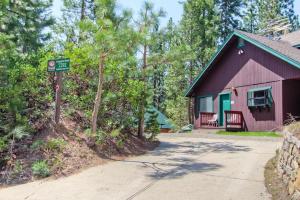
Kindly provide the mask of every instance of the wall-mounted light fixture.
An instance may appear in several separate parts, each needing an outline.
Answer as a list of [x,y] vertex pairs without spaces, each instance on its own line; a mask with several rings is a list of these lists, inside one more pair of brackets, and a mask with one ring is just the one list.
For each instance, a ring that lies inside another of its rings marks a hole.
[[238,55],[240,55],[244,54],[244,52],[243,48],[245,47],[245,43],[244,39],[240,38],[238,38],[238,42],[237,46],[238,50]]
[[238,96],[238,93],[236,88],[235,87],[231,87],[232,92],[237,96]]
[[244,54],[244,50],[243,49],[239,49],[238,54],[239,55],[240,55]]

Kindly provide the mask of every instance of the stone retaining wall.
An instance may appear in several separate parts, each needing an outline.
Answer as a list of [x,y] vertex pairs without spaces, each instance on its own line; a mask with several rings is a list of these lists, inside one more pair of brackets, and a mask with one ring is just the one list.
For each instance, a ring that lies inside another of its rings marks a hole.
[[279,176],[280,176],[287,187],[287,189],[292,200],[300,200],[300,140],[287,131],[285,131],[285,135],[284,140],[282,147],[279,151],[277,163],[277,168]]

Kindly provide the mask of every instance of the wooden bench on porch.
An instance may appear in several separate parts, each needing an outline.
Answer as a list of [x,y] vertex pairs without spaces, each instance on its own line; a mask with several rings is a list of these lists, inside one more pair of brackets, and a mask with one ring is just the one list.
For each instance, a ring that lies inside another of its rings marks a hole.
[[240,111],[225,111],[225,125],[226,131],[245,131],[246,127],[245,128],[245,123],[243,115],[244,114]]
[[220,126],[218,124],[218,115],[216,113],[208,112],[200,112],[200,127],[216,127]]
[[[225,111],[224,119],[225,121],[224,123],[226,131],[242,131],[246,130],[245,122],[244,119],[243,115],[241,111]],[[200,127],[205,128],[215,128],[219,127],[218,116],[218,114],[217,113],[207,112],[201,112],[200,115]]]

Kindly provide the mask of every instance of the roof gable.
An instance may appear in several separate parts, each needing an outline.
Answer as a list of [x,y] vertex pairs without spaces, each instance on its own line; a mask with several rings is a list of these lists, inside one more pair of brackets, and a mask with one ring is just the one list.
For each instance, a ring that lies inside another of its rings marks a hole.
[[213,63],[225,48],[231,40],[235,37],[241,38],[250,43],[284,61],[299,69],[300,69],[300,54],[299,50],[285,43],[271,40],[265,37],[241,31],[235,30],[225,41],[221,47],[218,50],[212,57],[211,59],[205,67],[194,80],[185,93],[186,98],[187,97],[192,95],[191,94],[193,90],[199,81],[212,65]]

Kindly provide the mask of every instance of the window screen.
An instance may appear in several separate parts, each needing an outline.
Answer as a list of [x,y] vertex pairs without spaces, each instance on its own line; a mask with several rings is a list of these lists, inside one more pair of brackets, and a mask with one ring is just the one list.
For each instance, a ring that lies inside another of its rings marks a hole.
[[256,88],[248,91],[248,106],[251,107],[263,107],[267,106],[271,107],[273,103],[272,92],[271,87],[267,87],[265,88]]
[[202,112],[213,112],[213,97],[211,96],[207,97],[200,97],[199,100],[199,111]]

